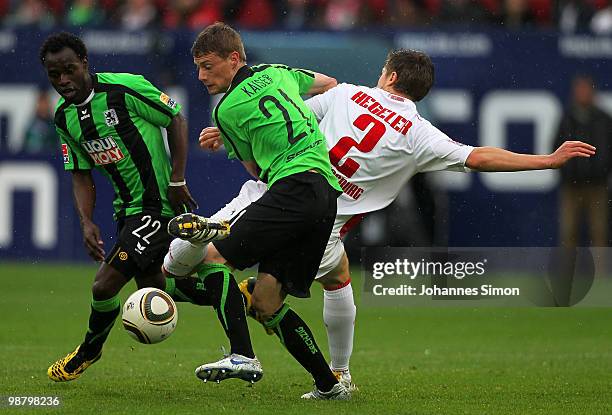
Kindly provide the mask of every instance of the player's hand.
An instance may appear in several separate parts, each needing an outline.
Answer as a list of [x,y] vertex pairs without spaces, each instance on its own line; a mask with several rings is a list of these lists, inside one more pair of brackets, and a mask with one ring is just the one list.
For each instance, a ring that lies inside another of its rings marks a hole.
[[182,213],[191,212],[199,207],[198,205],[191,195],[186,185],[181,186],[169,186],[168,189],[167,194],[169,202],[173,210],[177,215]]
[[216,127],[205,127],[201,132],[199,138],[199,143],[201,148],[205,150],[212,151],[216,151],[223,145],[219,129]]
[[106,254],[103,248],[104,243],[101,238],[99,227],[90,221],[83,221],[82,228],[84,244],[87,250],[88,255],[93,259],[98,262],[103,261]]
[[551,160],[551,164],[550,168],[561,168],[566,162],[575,157],[590,157],[595,154],[596,148],[589,144],[579,141],[566,141],[553,153],[550,156]]

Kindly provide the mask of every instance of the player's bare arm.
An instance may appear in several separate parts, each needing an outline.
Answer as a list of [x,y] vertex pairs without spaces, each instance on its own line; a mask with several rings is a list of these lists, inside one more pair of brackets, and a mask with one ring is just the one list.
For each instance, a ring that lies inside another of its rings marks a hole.
[[315,78],[314,82],[310,88],[307,93],[313,95],[323,93],[330,89],[334,87],[338,84],[336,79],[320,73],[314,72]]
[[95,205],[96,194],[94,181],[89,170],[74,170],[72,174],[72,179],[74,203],[79,216],[83,235],[84,244],[89,256],[96,261],[103,261],[105,256],[105,252],[103,248],[103,243],[98,226],[93,221],[93,213]]
[[576,157],[590,157],[595,154],[595,147],[586,143],[579,141],[565,141],[553,154],[545,155],[521,154],[498,148],[492,147],[480,147],[476,148],[471,152],[466,161],[466,166],[473,170],[493,172],[505,172],[529,170],[554,169],[560,168],[569,160]]
[[186,210],[190,211],[198,207],[196,202],[191,195],[186,184],[179,184],[185,182],[185,170],[187,157],[188,141],[187,123],[184,117],[180,113],[173,117],[171,123],[167,128],[168,138],[168,142],[172,159],[172,169],[168,191],[168,199],[173,209],[177,214],[182,213]]

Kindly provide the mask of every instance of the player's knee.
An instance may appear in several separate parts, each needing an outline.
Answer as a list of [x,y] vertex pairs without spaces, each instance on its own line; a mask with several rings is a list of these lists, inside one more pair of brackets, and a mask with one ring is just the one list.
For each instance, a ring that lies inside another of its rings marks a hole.
[[324,289],[329,290],[334,290],[341,286],[346,285],[350,280],[350,275],[348,263],[348,259],[344,256],[338,265],[332,270],[326,274],[316,280],[323,285]]
[[344,285],[351,277],[347,274],[335,274],[329,273],[316,280],[323,285],[324,289],[328,289],[328,290],[337,288],[340,285]]
[[255,313],[259,321],[264,322],[272,318],[278,307],[273,303],[267,299],[257,295],[253,295],[251,299],[251,308]]
[[190,277],[190,275],[179,275],[173,274],[164,269],[162,269],[162,275],[167,279],[177,279],[175,280],[184,279]]
[[163,290],[165,289],[166,283],[165,278],[162,273],[159,273],[154,275],[140,276],[135,278],[137,288],[154,287]]
[[209,244],[208,247],[204,260],[204,262],[209,263],[214,263],[227,264],[227,260],[220,254],[214,245],[215,244]]
[[122,286],[118,286],[117,282],[114,282],[107,278],[97,278],[94,282],[92,288],[92,294],[94,299],[99,300],[109,299],[118,294]]

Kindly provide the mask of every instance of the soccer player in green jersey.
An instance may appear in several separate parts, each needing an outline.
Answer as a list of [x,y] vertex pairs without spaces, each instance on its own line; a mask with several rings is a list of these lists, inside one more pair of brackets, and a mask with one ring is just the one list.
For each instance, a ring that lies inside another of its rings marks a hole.
[[[219,317],[227,333],[235,320],[246,328],[244,311],[232,314],[218,304],[227,296],[228,277],[207,278],[198,291],[195,281],[165,279],[160,268],[171,239],[166,230],[169,220],[175,215],[197,207],[187,188],[184,176],[188,143],[186,122],[180,113],[180,105],[139,75],[112,73],[90,73],[86,47],[78,36],[63,32],[49,36],[40,49],[40,58],[52,85],[61,96],[55,112],[55,125],[61,144],[65,169],[71,171],[75,206],[80,219],[85,247],[92,258],[102,263],[93,281],[91,311],[88,328],[83,342],[72,352],[49,367],[48,376],[56,382],[77,379],[85,369],[100,358],[103,345],[120,311],[118,292],[134,276],[138,287],[156,287],[165,290],[177,300],[216,306]],[[118,223],[117,239],[113,248],[106,255],[100,231],[93,218],[96,193],[91,173],[94,167],[110,180],[115,189],[114,217]],[[172,160],[167,159],[161,128],[166,128]],[[247,353],[252,350],[247,330],[246,341],[241,343]],[[245,339],[239,328],[232,330]]]
[[[230,157],[240,160],[251,174],[267,182],[269,189],[263,197],[251,205],[232,223],[230,237],[208,245],[205,261],[242,269],[258,264],[258,279],[252,297],[252,308],[267,328],[275,332],[289,352],[313,377],[316,385],[313,391],[302,396],[308,399],[348,399],[351,393],[336,379],[326,362],[308,326],[284,301],[287,294],[299,297],[310,297],[310,289],[331,232],[336,213],[336,200],[341,190],[331,169],[324,137],[318,128],[316,119],[301,98],[302,94],[320,93],[336,85],[335,79],[316,73],[280,65],[247,66],[243,44],[238,33],[224,23],[214,23],[199,34],[192,49],[200,80],[211,94],[226,93],[214,110],[214,117]],[[196,369],[196,375],[203,380],[222,380],[254,363],[254,356],[230,356],[217,362],[203,365]],[[206,242],[199,232],[209,221],[194,214],[184,214],[170,221],[169,232],[193,243]],[[235,307],[243,307],[243,303],[236,303]]]

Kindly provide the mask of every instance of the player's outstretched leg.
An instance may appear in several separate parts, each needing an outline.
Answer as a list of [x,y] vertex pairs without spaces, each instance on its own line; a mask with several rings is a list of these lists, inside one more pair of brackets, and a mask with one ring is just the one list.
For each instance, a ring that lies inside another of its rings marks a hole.
[[[274,330],[266,326],[258,317],[254,310],[251,306],[252,302],[251,298],[257,279],[256,277],[249,277],[238,284],[239,287],[244,299],[246,314],[261,323],[268,334],[271,335],[275,334]],[[353,382],[348,367],[348,357],[347,359],[347,366],[343,369],[335,369],[333,366],[333,360],[330,368],[334,376],[349,392],[353,392],[359,390]],[[352,325],[354,321],[354,313],[351,324]],[[305,399],[310,399],[314,397],[305,397]],[[350,342],[352,346],[352,334]],[[325,399],[321,397],[317,397],[317,399]],[[350,284],[347,289],[351,289]]]
[[323,318],[327,332],[331,363],[330,361],[330,366],[336,378],[348,388],[352,392],[358,390],[356,386],[352,381],[349,369],[349,360],[352,352],[356,311],[350,279],[338,286],[324,286],[324,297]]
[[198,244],[202,244],[226,238],[230,232],[230,227],[229,222],[207,218],[191,213],[185,213],[171,219],[168,225],[167,231],[172,236]]
[[102,352],[102,346],[114,324],[116,318],[120,311],[120,300],[115,296],[109,299],[100,301],[92,300],[91,311],[89,322],[89,327],[82,344],[78,346],[75,350],[51,365],[48,369],[47,373],[50,379],[57,382],[69,381],[77,379],[90,365],[100,359]]
[[256,277],[249,277],[241,281],[238,286],[242,295],[245,306],[246,315],[256,320],[261,323],[265,330],[268,335],[273,335],[275,334],[274,330],[265,327],[264,323],[265,322],[258,318],[257,314],[252,307],[252,295],[257,279]]
[[[121,273],[116,267],[104,261],[96,274],[92,289],[92,299],[88,328],[83,341],[74,351],[50,366],[47,372],[50,379],[59,382],[77,379],[88,367],[100,358],[103,345],[109,334],[120,311],[120,301],[117,295],[130,278],[124,277],[132,272]],[[121,245],[115,245],[108,257],[115,258],[114,252],[119,252]]]
[[[352,381],[349,369],[349,363],[352,352],[356,313],[356,308],[352,290],[348,258],[341,242],[332,232],[322,263],[315,280],[324,287],[323,317],[328,339],[330,358],[330,367],[336,378],[352,392],[359,390]],[[331,269],[328,268],[335,263]]]
[[349,400],[351,395],[344,385],[338,381],[331,371],[320,350],[309,327],[287,304],[283,304],[281,308],[270,318],[264,323],[265,327],[273,330],[290,353],[313,377],[315,381],[315,387],[313,391],[302,395],[302,399]]
[[[202,281],[203,295],[202,299],[195,298],[195,302],[205,305],[211,305],[215,308],[219,320],[230,342],[231,348],[231,354],[215,362],[199,366],[195,371],[196,376],[205,382],[209,380],[218,382],[230,378],[238,378],[250,382],[255,382],[261,379],[263,372],[262,368],[252,349],[245,312],[243,299],[237,284],[229,268],[221,264],[203,264],[198,271],[198,279]],[[183,280],[179,279],[175,281],[177,287],[181,286]]]

